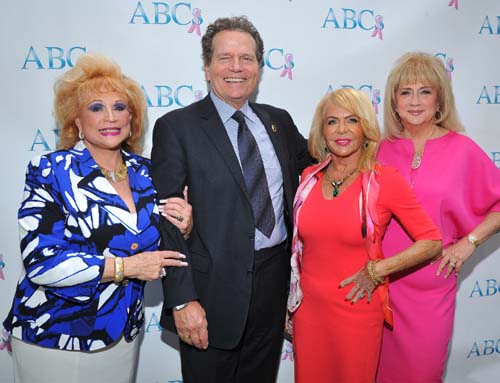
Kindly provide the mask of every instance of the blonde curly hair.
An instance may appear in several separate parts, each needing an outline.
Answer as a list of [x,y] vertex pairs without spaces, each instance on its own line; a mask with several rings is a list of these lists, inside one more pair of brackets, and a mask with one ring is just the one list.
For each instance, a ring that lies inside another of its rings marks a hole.
[[125,98],[131,115],[131,135],[122,144],[122,149],[137,154],[142,153],[145,128],[147,121],[147,107],[144,95],[140,86],[133,80],[123,74],[119,66],[107,57],[97,54],[87,53],[80,56],[75,66],[66,72],[57,79],[54,87],[55,93],[54,105],[55,117],[60,131],[59,135],[58,148],[63,149],[68,149],[74,146],[78,140],[78,129],[75,123],[79,109],[83,106],[97,93],[116,92]]

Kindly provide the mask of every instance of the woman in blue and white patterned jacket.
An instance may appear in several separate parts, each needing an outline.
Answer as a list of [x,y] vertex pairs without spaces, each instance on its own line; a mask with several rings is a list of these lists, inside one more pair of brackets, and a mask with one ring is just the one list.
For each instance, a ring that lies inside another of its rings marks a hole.
[[[158,251],[160,217],[155,193],[149,172],[150,161],[134,153],[140,153],[146,117],[146,105],[143,93],[137,83],[122,74],[118,66],[103,56],[87,54],[81,56],[76,65],[62,76],[55,84],[55,114],[61,131],[59,143],[61,150],[35,157],[28,166],[23,200],[18,214],[21,237],[21,247],[24,269],[19,281],[10,313],[3,325],[11,334],[16,382],[129,382],[134,380],[139,343],[137,336],[144,322],[143,305],[144,283],[165,276],[165,266],[186,266],[183,254],[170,251]],[[169,217],[161,223],[171,227],[170,233],[176,240],[183,241],[181,233],[190,232],[191,206],[181,198],[171,198],[168,204]]]

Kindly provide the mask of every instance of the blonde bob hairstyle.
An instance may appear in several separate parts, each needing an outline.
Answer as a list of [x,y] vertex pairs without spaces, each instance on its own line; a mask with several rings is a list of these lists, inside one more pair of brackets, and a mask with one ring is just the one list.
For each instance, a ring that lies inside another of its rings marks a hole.
[[409,85],[420,83],[426,86],[430,86],[437,91],[439,116],[436,111],[435,124],[445,129],[452,131],[460,131],[464,130],[457,113],[451,84],[442,60],[430,54],[421,52],[411,52],[404,55],[398,59],[388,77],[385,91],[384,106],[384,137],[391,138],[402,137],[404,133],[404,127],[396,110],[397,105],[396,98],[399,87]]
[[54,88],[55,92],[54,107],[55,115],[59,130],[59,140],[57,145],[59,149],[70,149],[79,141],[78,135],[79,131],[75,123],[80,109],[85,106],[98,93],[116,92],[124,98],[131,116],[131,135],[120,145],[124,150],[138,154],[142,154],[144,133],[147,115],[147,108],[145,98],[140,86],[134,81],[122,73],[120,67],[110,59],[101,55],[87,53],[80,56],[74,67],[57,79]]
[[325,116],[327,108],[331,105],[336,105],[348,111],[360,119],[360,125],[364,135],[365,143],[362,148],[362,152],[359,167],[360,170],[367,171],[372,170],[376,162],[375,158],[379,143],[381,134],[373,106],[369,99],[364,92],[350,88],[342,88],[326,94],[320,101],[315,111],[309,136],[309,151],[311,155],[320,162],[326,159],[330,155],[326,143],[323,133],[323,129],[326,123]]

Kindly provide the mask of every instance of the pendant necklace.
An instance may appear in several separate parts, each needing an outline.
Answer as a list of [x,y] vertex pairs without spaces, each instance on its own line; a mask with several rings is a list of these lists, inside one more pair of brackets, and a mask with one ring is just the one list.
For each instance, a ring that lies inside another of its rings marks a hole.
[[336,198],[339,194],[339,189],[342,184],[350,177],[355,173],[357,172],[357,169],[354,169],[353,171],[343,178],[336,180],[332,180],[328,174],[327,170],[325,170],[325,174],[329,183],[331,184],[333,188],[332,197]]
[[128,177],[128,170],[126,165],[123,161],[117,171],[111,171],[106,169],[99,165],[99,168],[104,177],[109,181],[116,182],[120,182],[124,180]]
[[413,158],[411,166],[412,171],[413,170],[417,169],[421,166],[423,151],[422,154],[415,152]]
[[414,148],[414,153],[411,165],[411,169],[413,170],[418,169],[421,165],[426,142],[432,137],[436,128],[434,126],[429,135],[425,138],[423,147],[421,152],[420,152],[415,149]]

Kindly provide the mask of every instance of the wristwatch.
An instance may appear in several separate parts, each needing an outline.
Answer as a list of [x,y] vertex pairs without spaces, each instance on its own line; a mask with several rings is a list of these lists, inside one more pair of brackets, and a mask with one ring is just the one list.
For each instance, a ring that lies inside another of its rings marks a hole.
[[475,235],[471,234],[470,233],[467,237],[467,241],[471,244],[476,248],[479,246],[479,241]]
[[175,306],[174,305],[174,310],[177,311],[179,311],[185,308],[190,303],[188,302],[182,304]]

